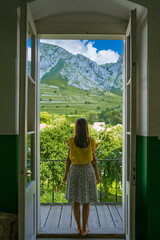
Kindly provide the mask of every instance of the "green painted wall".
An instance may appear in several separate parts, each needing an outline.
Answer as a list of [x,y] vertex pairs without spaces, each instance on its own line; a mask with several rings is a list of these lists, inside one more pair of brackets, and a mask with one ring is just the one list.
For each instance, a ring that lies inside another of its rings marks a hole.
[[136,239],[138,240],[147,239],[147,231],[146,233],[147,225],[147,137],[141,136],[137,136],[136,149],[137,154],[136,159]]
[[16,213],[17,215],[18,211],[18,139],[18,135],[0,135],[0,211],[7,212]]
[[160,176],[160,139],[159,141],[157,137],[148,137],[148,160],[147,175],[148,173],[147,182],[147,191],[148,221],[147,227],[148,231],[148,240],[156,240],[160,239],[160,230],[159,232],[160,226]]
[[159,239],[159,223],[160,209],[159,205],[160,199],[160,183],[159,185],[160,179],[160,141],[157,137],[153,137],[137,136],[137,147],[136,166],[137,164],[136,171],[136,202],[136,240],[155,240]]

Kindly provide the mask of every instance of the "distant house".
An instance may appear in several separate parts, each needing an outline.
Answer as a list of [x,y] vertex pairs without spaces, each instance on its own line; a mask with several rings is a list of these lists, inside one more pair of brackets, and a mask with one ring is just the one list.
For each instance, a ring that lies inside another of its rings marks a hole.
[[52,125],[48,125],[44,123],[41,123],[40,126],[40,130],[45,128],[48,127],[52,127]]
[[105,129],[105,122],[94,122],[93,126],[91,127],[93,128],[97,131],[99,132],[100,131]]

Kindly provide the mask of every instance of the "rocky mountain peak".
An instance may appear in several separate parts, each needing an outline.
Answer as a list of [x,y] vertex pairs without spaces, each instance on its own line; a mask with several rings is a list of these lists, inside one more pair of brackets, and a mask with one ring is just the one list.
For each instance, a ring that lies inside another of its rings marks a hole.
[[58,46],[44,43],[40,43],[40,73],[41,83],[46,82],[44,83],[52,85],[52,79],[55,84],[55,80],[59,81],[62,80],[66,81],[67,84],[83,90],[100,91],[104,91],[118,93],[122,92],[122,82],[123,60],[123,54],[121,54],[117,62],[118,63],[112,63],[108,64],[100,65],[86,57],[80,54],[74,55],[66,50]]

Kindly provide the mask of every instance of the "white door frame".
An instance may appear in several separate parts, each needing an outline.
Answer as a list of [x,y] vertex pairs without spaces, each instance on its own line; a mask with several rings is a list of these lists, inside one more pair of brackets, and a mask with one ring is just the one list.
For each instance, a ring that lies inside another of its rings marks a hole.
[[[123,218],[123,231],[126,235],[126,229],[127,231],[126,225],[128,221],[126,214],[127,203],[126,196],[126,190],[127,192],[126,183],[126,174],[127,176],[126,169],[127,158],[126,155],[126,131],[125,127],[127,123],[126,114],[126,68],[127,66],[126,61],[127,59],[125,55],[127,48],[126,50],[127,43],[126,45],[126,34],[127,35],[129,30],[131,30],[131,27],[135,29],[135,26],[133,26],[135,23],[135,18],[133,23],[133,20],[132,23],[132,27],[131,24],[131,20],[129,20],[128,27],[128,29],[125,35],[119,34],[111,34],[113,35],[105,34],[40,34],[39,37],[41,39],[85,39],[89,40],[93,39],[106,40],[123,40],[123,54],[124,52],[123,59],[123,147],[122,168],[122,173],[123,193],[122,200],[123,212],[122,210]],[[135,236],[135,184],[132,190],[133,192],[132,203],[130,207],[130,211],[133,213],[129,216],[133,216],[130,219],[130,223],[132,226],[131,222],[134,222],[134,223],[132,227],[132,239],[134,240]],[[134,131],[133,135],[134,141],[134,146],[135,144],[135,121],[133,121],[134,123]],[[132,61],[133,62],[135,62],[135,56],[134,54]],[[131,115],[135,117],[135,104],[134,106],[134,114]],[[135,145],[132,154],[135,155]],[[133,19],[133,10],[131,14],[132,15],[132,19]],[[135,73],[135,69],[133,73],[134,75]],[[134,169],[132,165],[132,170]],[[134,171],[134,175],[135,177],[135,173]],[[135,40],[134,43],[135,45]]]
[[124,194],[126,194],[125,200],[124,205],[125,203],[124,212],[125,220],[126,220],[125,224],[126,240],[135,240],[135,214],[136,208],[135,209],[136,202],[135,204],[136,184],[136,126],[136,9],[131,11],[131,15],[126,32],[125,47],[125,66],[124,89],[124,104],[125,108],[124,117],[125,122],[123,132],[124,136],[124,140],[123,149],[125,162],[124,163],[124,178],[127,181],[124,183],[125,189]]
[[[40,39],[57,39],[70,40],[74,39],[75,40],[84,39],[89,40],[93,39],[104,40],[123,40],[123,54],[124,52],[123,59],[123,88],[124,90],[125,88],[125,75],[126,65],[125,61],[126,61],[125,55],[126,47],[125,38],[126,40],[126,35],[120,34],[116,34],[112,35],[108,34],[42,34],[38,35],[39,40]],[[123,209],[122,213],[123,217],[123,232],[126,233],[126,193],[125,195],[126,187],[126,180],[125,156],[124,151],[125,145],[125,141],[123,141],[123,148],[122,167],[122,180],[123,188],[122,203]],[[125,91],[123,90],[123,126],[126,124],[125,115],[125,110],[124,112],[125,106]],[[123,127],[123,139],[125,138],[125,131]],[[38,184],[40,184],[40,179],[38,179]],[[39,186],[38,189],[40,188]],[[40,207],[40,202],[39,205]]]
[[36,97],[36,104],[37,108],[36,115],[37,120],[35,121],[37,122],[36,127],[37,134],[36,135],[36,141],[37,147],[36,145],[37,153],[37,159],[36,172],[37,176],[36,183],[36,197],[37,195],[36,202],[36,224],[37,222],[36,227],[37,234],[40,230],[41,223],[40,200],[40,41],[38,37],[37,36],[38,40],[37,45],[38,43],[37,50],[38,48],[37,57],[37,80]]
[[[38,67],[38,72],[36,78],[37,78],[36,97],[36,116],[37,120],[36,129],[37,134],[36,137],[36,147],[37,151],[36,156],[37,162],[36,169],[37,179],[36,183],[37,191],[36,205],[37,210],[36,219],[37,219],[36,223],[36,229],[37,233],[39,232],[40,228],[40,181],[39,183],[40,177],[40,173],[39,169],[40,161],[40,147],[39,124],[40,110],[39,81],[39,51],[37,54],[38,63],[37,61]],[[125,52],[125,35],[119,34],[111,34],[113,35],[105,34],[50,34],[48,35],[44,34],[40,34],[39,36],[38,34],[38,39],[88,39],[99,39],[104,40],[102,39],[115,40],[124,40],[124,47],[123,52]],[[23,161],[19,161],[19,184],[20,182],[19,192],[21,192],[21,197],[19,197],[19,216],[20,224],[19,231],[23,232],[25,228],[24,211],[24,185],[25,187],[24,178],[24,173],[22,169],[24,169]],[[122,198],[123,206],[123,228],[124,234],[126,231],[126,218],[125,214],[126,200],[125,194],[124,193]],[[126,185],[125,181],[126,177],[124,155],[123,157],[123,177],[122,175],[123,181],[123,194],[126,190]],[[25,140],[24,135],[21,139],[20,147],[20,149],[23,144],[25,144]],[[125,125],[125,117],[123,114],[123,125]],[[25,153],[21,151],[21,156],[25,157]],[[21,127],[26,131],[26,127],[25,124]],[[125,99],[123,95],[123,107],[125,103]],[[124,68],[126,68],[126,64],[124,60]],[[38,46],[38,50],[39,48],[39,41],[37,42]],[[125,148],[125,142],[123,141],[124,143],[123,148]],[[125,134],[123,131],[123,135]],[[22,56],[25,57],[27,56]],[[123,85],[124,87],[124,82]]]
[[[18,238],[21,240],[35,240],[36,238],[37,227],[36,220],[36,203],[37,199],[36,195],[37,173],[36,171],[37,167],[37,159],[39,156],[39,141],[38,130],[39,124],[36,122],[40,120],[38,116],[39,110],[37,107],[39,103],[37,92],[38,91],[37,86],[39,85],[38,80],[37,62],[38,58],[38,54],[37,50],[38,44],[37,34],[33,19],[32,18],[29,7],[26,0],[21,0],[21,6],[17,10],[18,17],[20,20],[20,25],[17,26],[20,31],[20,82],[19,113],[19,156],[18,179],[18,186],[19,190],[18,203]],[[30,176],[29,180],[27,185],[27,134],[30,135],[31,143],[31,171],[29,172]],[[31,32],[32,52],[31,71],[31,75],[28,75],[28,32],[29,28]]]

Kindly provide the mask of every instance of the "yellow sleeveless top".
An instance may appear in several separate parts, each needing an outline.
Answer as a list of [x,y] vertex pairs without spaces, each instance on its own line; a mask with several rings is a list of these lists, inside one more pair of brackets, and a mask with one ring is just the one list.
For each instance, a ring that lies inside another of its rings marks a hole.
[[67,141],[69,145],[70,149],[70,152],[69,157],[72,163],[79,164],[86,164],[92,161],[93,160],[93,156],[92,152],[94,151],[97,144],[96,142],[93,138],[89,138],[89,143],[87,147],[85,148],[80,148],[75,145],[74,141],[74,137],[70,137]]

